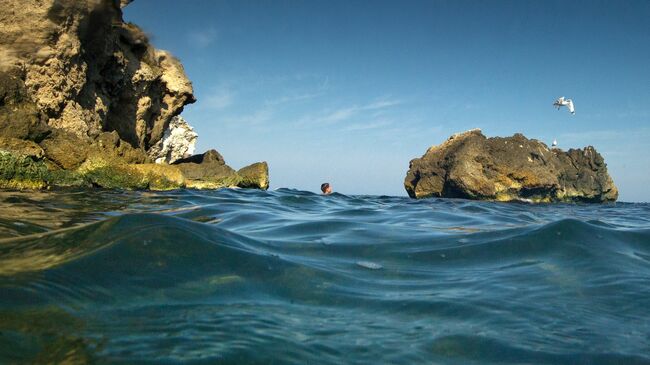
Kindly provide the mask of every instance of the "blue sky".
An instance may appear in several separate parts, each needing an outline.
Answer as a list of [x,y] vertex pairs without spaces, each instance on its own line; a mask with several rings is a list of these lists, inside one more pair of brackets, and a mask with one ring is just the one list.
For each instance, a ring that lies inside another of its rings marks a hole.
[[[550,144],[555,137],[563,149],[593,145],[604,156],[623,201],[650,201],[650,1],[314,1],[289,1],[137,0],[125,9],[125,18],[143,27],[156,47],[168,50],[182,60],[199,102],[185,108],[183,115],[199,134],[198,151],[216,148],[235,169],[263,159],[270,165],[271,188],[286,187],[315,191],[326,180],[340,193],[406,195],[402,184],[410,159],[421,156],[429,146],[440,143],[453,133],[479,127],[488,136],[505,136],[519,132]],[[574,99],[577,115],[552,108],[553,100],[561,95]]]

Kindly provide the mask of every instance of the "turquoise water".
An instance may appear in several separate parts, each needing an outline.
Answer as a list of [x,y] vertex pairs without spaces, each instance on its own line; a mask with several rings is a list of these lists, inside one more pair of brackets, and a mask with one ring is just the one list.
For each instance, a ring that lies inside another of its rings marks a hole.
[[575,205],[528,205],[437,199],[417,201],[402,197],[319,195],[307,192],[282,189],[270,192],[247,190],[152,192],[69,191],[0,193],[0,363],[202,364],[650,364],[650,204]]

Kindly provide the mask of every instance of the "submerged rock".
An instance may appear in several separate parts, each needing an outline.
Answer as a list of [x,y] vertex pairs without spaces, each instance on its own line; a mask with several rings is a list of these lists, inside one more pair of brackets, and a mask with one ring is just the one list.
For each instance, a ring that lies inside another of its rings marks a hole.
[[404,182],[406,191],[411,198],[445,197],[500,201],[523,200],[537,202],[598,202],[615,201],[618,196],[618,191],[607,171],[606,165],[601,155],[591,146],[581,149],[571,149],[566,152],[556,148],[550,149],[540,141],[528,139],[521,134],[504,138],[498,137],[486,138],[480,130],[476,129],[454,135],[440,145],[429,148],[423,156],[412,160]]

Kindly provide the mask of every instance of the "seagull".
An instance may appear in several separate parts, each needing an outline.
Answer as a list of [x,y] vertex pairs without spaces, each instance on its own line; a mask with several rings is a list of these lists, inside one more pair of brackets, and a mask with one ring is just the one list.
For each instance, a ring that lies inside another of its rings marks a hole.
[[557,141],[558,140],[554,139],[552,144],[552,148],[553,147],[557,146]]
[[559,110],[561,106],[567,106],[567,107],[571,114],[575,114],[575,110],[573,102],[571,99],[567,99],[563,96],[559,98],[552,105],[557,106],[558,110]]

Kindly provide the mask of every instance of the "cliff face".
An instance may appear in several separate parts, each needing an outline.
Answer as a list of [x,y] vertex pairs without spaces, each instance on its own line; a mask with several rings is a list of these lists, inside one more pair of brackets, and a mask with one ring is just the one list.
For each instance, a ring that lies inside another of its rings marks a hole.
[[[133,24],[123,23],[119,0],[5,0],[0,5],[0,77],[13,83],[22,94],[14,102],[23,104],[21,111],[29,114],[51,128],[65,130],[84,140],[92,141],[102,132],[116,131],[120,138],[135,148],[147,149],[160,140],[171,118],[180,113],[185,105],[194,102],[192,86],[179,62],[167,52],[154,49],[143,32]],[[5,129],[10,124],[23,124],[22,114],[12,118],[13,108],[3,108],[2,113]]]
[[596,202],[615,201],[618,196],[618,191],[607,171],[606,165],[601,155],[592,147],[581,149],[571,149],[566,152],[556,148],[550,149],[544,144],[536,140],[530,140],[520,134],[504,138],[486,138],[479,129],[454,135],[441,145],[431,147],[422,157],[411,161],[404,184],[409,196],[413,198],[438,197],[450,197],[487,200],[525,200],[539,202],[579,201],[584,202]]
[[[121,9],[129,4],[131,0],[3,0],[0,4],[0,187],[27,188],[61,185],[84,186],[90,185],[113,188],[174,188],[188,186],[187,181],[177,166],[152,166],[150,162],[170,162],[192,153],[196,135],[186,123],[174,123],[185,106],[195,101],[192,86],[179,61],[167,52],[155,49],[141,29],[123,21]],[[243,179],[210,174],[210,188],[222,187]]]

